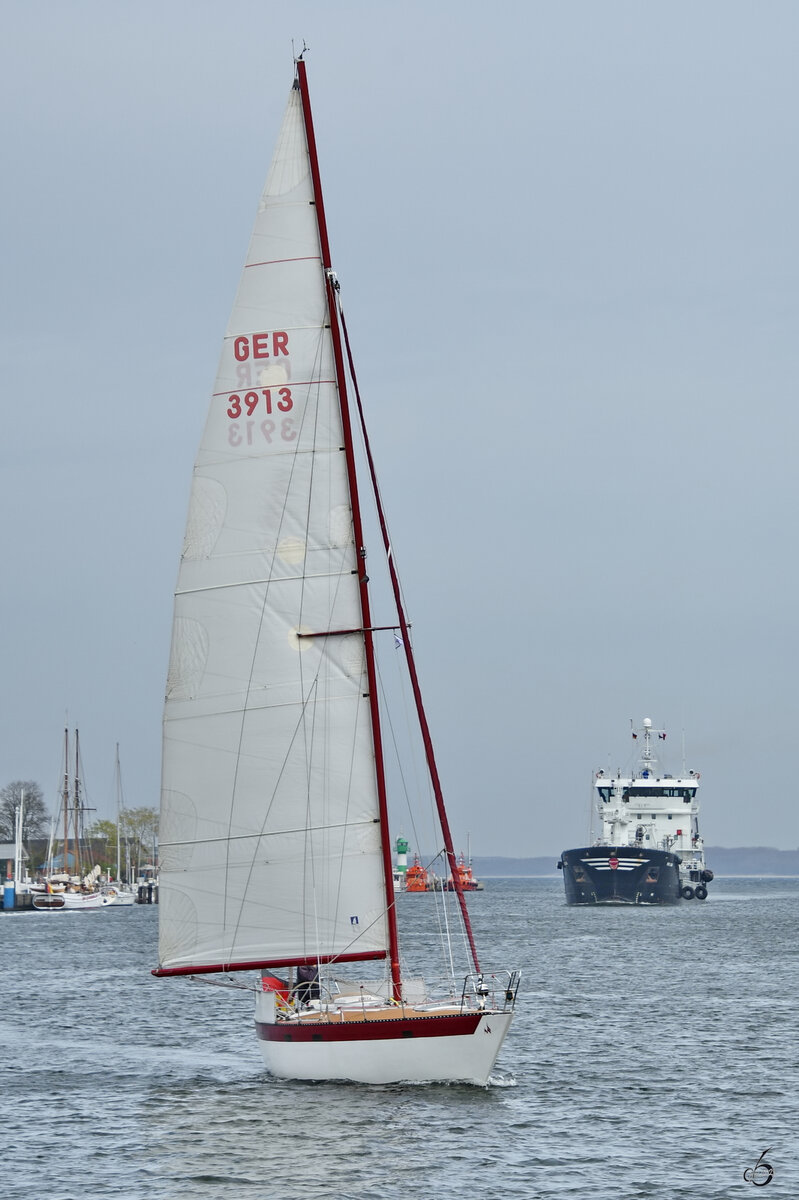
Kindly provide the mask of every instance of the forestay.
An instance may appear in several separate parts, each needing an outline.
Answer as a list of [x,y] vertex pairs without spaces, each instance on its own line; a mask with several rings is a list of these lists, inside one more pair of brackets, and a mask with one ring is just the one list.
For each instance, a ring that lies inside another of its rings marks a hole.
[[317,957],[379,957],[387,950],[385,898],[371,721],[362,632],[363,625],[342,427],[311,175],[299,91],[293,89],[254,229],[227,336],[196,466],[177,590],[165,712],[160,847],[160,959],[162,969],[313,959]]

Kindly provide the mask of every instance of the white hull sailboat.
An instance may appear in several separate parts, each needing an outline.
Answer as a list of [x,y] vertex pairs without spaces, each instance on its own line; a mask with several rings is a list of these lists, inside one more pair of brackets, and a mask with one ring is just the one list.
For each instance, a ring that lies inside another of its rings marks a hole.
[[117,907],[130,907],[134,905],[136,898],[135,894],[131,890],[120,885],[108,884],[103,889],[103,894],[108,900],[112,904]]
[[46,879],[29,887],[32,894],[32,907],[38,911],[92,911],[113,906],[117,898],[98,887],[102,868],[96,864],[89,870],[87,866],[87,851],[83,825],[86,809],[81,771],[81,761],[79,731],[74,732],[74,775],[70,789],[70,746],[69,729],[64,729],[64,779],[56,825],[63,823],[63,837],[59,870],[54,870],[53,854],[55,843],[55,829],[51,832]]
[[323,1006],[317,1017],[301,1012],[276,1021],[274,993],[259,996],[256,1006],[256,1028],[266,1067],[275,1077],[310,1080],[347,1080],[375,1084],[409,1081],[417,1083],[445,1081],[484,1084],[488,1081],[511,1021],[512,1011],[485,1013],[463,1010],[459,1006],[389,1005],[384,1001],[371,1007],[357,1005],[338,1009],[332,1004]]
[[116,903],[113,897],[100,892],[64,892],[62,893],[38,893],[33,895],[32,904],[35,909],[42,911],[91,911],[112,906]]
[[[195,472],[177,590],[165,708],[160,846],[159,976],[254,975],[256,1033],[268,1072],[281,1078],[310,1080],[487,1082],[511,1022],[520,977],[516,971],[490,974],[480,968],[462,888],[453,900],[470,961],[459,971],[449,951],[443,984],[427,985],[403,968],[405,939],[397,918],[376,640],[388,637],[404,656],[444,853],[454,879],[456,861],[369,444],[329,247],[304,60],[301,55],[227,333]],[[373,623],[361,497],[365,480],[375,506],[375,529],[385,551],[386,590],[395,611],[390,625]]]

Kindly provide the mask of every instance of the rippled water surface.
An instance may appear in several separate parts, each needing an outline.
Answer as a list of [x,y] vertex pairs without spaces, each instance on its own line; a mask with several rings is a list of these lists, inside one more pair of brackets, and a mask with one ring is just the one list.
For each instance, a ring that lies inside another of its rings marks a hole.
[[[11,1198],[164,1200],[268,1197],[352,1200],[448,1197],[488,1198],[576,1197],[615,1200],[649,1197],[712,1200],[764,1195],[742,1177],[767,1147],[774,1172],[766,1197],[799,1197],[797,1118],[799,952],[796,944],[797,879],[717,879],[707,902],[656,910],[566,908],[559,879],[492,880],[469,903],[485,967],[520,966],[525,973],[517,1013],[490,1088],[383,1086],[275,1083],[264,1074],[252,1027],[250,996],[247,992],[153,978],[157,907],[89,913],[1,915],[0,1053],[3,1075],[3,1196]],[[403,912],[418,922],[433,897],[402,896]]]

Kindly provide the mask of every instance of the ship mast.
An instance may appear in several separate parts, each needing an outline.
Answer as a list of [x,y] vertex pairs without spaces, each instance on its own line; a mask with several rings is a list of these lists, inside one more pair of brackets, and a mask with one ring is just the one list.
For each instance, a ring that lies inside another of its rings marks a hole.
[[641,756],[641,761],[648,769],[654,761],[651,746],[651,720],[646,717],[643,721],[644,747]]
[[81,808],[79,762],[79,732],[76,727],[75,738],[75,768],[73,797],[76,874],[81,877],[83,870],[83,866],[80,856],[80,821]]

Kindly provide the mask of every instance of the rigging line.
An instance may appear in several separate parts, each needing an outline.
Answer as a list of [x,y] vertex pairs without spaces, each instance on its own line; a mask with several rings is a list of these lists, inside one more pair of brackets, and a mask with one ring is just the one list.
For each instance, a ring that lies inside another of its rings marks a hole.
[[[412,833],[417,846],[421,845],[421,837],[416,822],[400,751],[382,674],[379,664],[379,659],[376,659],[376,671],[383,701],[383,721],[387,724],[390,734],[395,757],[395,765],[401,782]],[[416,756],[411,752],[411,762],[416,776]],[[403,697],[403,708],[407,718],[407,711],[404,694]],[[419,790],[417,785],[416,795]]]
[[[388,725],[395,753],[395,764],[402,782],[412,833],[416,841],[417,846],[421,846],[423,839],[416,822],[415,814],[412,808],[395,729],[387,699],[383,675],[377,659],[377,671],[382,695],[384,699],[383,712],[384,720]],[[444,970],[446,971],[448,958],[451,981],[453,988],[455,975],[449,926],[446,920],[442,922],[442,909],[447,909],[447,893],[434,888],[439,941],[439,947],[442,952]],[[413,740],[404,674],[399,669],[397,673],[401,694],[409,744]],[[411,759],[415,780],[415,794],[419,795],[421,789],[417,771],[417,756],[412,750]],[[427,797],[431,804],[431,811],[435,817],[434,799],[428,776],[426,788]],[[439,851],[423,868],[429,872],[445,851]],[[468,959],[469,951],[462,919],[458,926]]]
[[[395,755],[395,765],[402,785],[402,789],[412,826],[413,826],[413,814],[410,803],[410,797],[395,729],[389,705],[382,672],[378,660],[376,664],[376,672],[381,696],[383,701],[382,712],[384,721],[387,725],[391,736],[391,741]],[[415,827],[412,831],[417,834]]]
[[[418,725],[415,731],[412,726],[412,710],[408,700],[405,674],[399,667],[397,662],[397,674],[402,700],[408,743],[412,749],[411,756],[411,763],[414,779],[414,795],[420,798],[420,817],[423,811],[421,804],[423,785],[420,776],[418,756],[413,744],[418,742]],[[424,792],[430,811],[424,815],[430,818],[430,828],[432,832],[432,838],[436,838],[436,812],[435,799],[429,772],[425,774]],[[416,828],[416,823],[411,812],[411,822],[417,837],[417,845],[421,846],[424,840]]]
[[381,913],[368,924],[362,927],[358,926],[358,933],[342,948],[327,958],[325,965],[335,965],[343,955],[348,954],[367,933],[383,922],[383,914]]
[[[446,945],[448,950],[449,960],[449,965],[451,976],[454,982],[454,975],[455,971],[452,953],[452,941],[450,933],[449,920],[449,911],[446,899],[446,883],[442,881],[442,901],[441,910],[444,916],[444,920],[446,931]],[[454,886],[455,880],[455,875],[453,871],[452,876]]]
[[[452,952],[452,940],[449,927],[449,911],[448,894],[445,877],[442,877],[440,890],[434,887],[435,897],[435,908],[437,919],[441,946],[446,953],[443,969],[447,968],[446,956],[449,958],[450,981],[453,989],[455,985],[455,970]],[[428,871],[439,859],[443,859],[443,869],[446,874],[446,851],[443,849],[438,851],[429,864]],[[468,960],[469,947],[466,941],[464,928],[462,920],[459,925]]]
[[[270,587],[269,578],[267,578],[260,610],[258,632],[255,639],[250,662],[250,669],[240,716],[238,740],[228,816],[228,837],[231,832],[245,724],[249,708],[249,698],[252,690],[255,667]],[[273,573],[275,560],[280,539],[279,535],[286,512],[288,497],[298,457],[295,452],[283,500],[283,504],[278,527],[278,531],[269,564],[269,577]],[[234,944],[240,924],[243,906],[242,899],[232,935]],[[222,920],[224,925],[227,917],[228,888],[224,889]],[[230,845],[228,845],[225,861],[225,874],[227,878],[230,867]],[[300,428],[301,433],[308,407],[306,403]],[[276,794],[275,788],[267,813],[267,815]],[[286,762],[285,757],[278,780],[282,775]]]
[[[303,701],[293,734],[289,741],[273,790],[272,795],[266,808],[260,832],[261,833],[250,835],[258,839],[256,846],[251,857],[246,880],[242,894],[244,898],[248,894],[255,865],[255,856],[261,839],[266,836],[265,827],[277,797],[278,790],[299,730],[304,723],[305,710],[310,703],[316,690],[315,680],[310,693]],[[231,944],[231,950],[235,943],[242,917],[244,902],[242,897],[239,907],[238,915],[233,930]],[[229,870],[229,852],[225,864],[226,877]],[[230,835],[227,840],[230,848]]]
[[335,292],[359,419],[379,521],[385,549],[397,614],[401,627],[406,659],[430,775],[434,791],[440,824],[463,922],[467,932],[472,959],[476,972],[481,972],[465,897],[456,868],[456,860],[428,723],[422,699],[399,580],[394,563],[386,520],[380,496],[375,468],[346,324],[341,304],[339,292]]
[[[366,926],[359,928],[359,934],[338,951],[329,955],[322,964],[317,955],[317,963],[320,970],[324,967],[334,967],[340,964],[343,956],[348,955],[362,937],[384,921],[382,912]],[[385,965],[389,965],[389,958],[387,952],[382,961]],[[390,973],[387,977],[390,983]],[[391,904],[394,906],[396,902]]]
[[[298,637],[326,637],[336,632],[332,627],[332,615],[337,605],[337,596],[349,574],[346,568],[347,559],[354,545],[354,537],[339,546],[338,570],[330,569],[318,575],[334,582],[334,586],[329,607],[331,624],[328,630],[309,634],[298,633]],[[307,729],[307,722],[303,727],[306,744],[306,809],[308,816],[306,827],[306,846],[316,827],[312,824],[310,808],[313,749],[320,742],[316,734],[317,706],[314,707],[311,729]],[[315,940],[317,947],[321,945],[318,924],[317,885],[314,856],[309,854],[304,861],[310,860],[310,890],[313,901],[312,921],[317,932]],[[321,826],[326,834],[334,828],[352,828],[352,822],[347,819],[352,797],[352,770],[349,771],[350,787],[344,812],[345,820],[343,824]],[[340,853],[334,917],[335,921],[340,910],[340,902],[344,880],[344,857]],[[360,705],[356,703],[356,722],[353,728],[350,750],[350,766],[354,763],[358,737],[358,724],[360,717]],[[314,459],[306,518],[306,528],[310,528],[313,482],[315,463]],[[326,647],[322,647],[317,667],[316,684],[321,683],[321,672],[325,659]],[[300,627],[302,623],[302,607],[305,597],[305,584],[309,576],[305,573],[303,577],[303,586],[300,614]],[[362,645],[363,627],[342,632],[361,634],[360,646]],[[329,494],[333,476],[329,472],[327,476]],[[326,756],[329,748],[323,741],[323,752]],[[316,421],[319,421],[319,403],[316,407]],[[328,509],[332,504],[332,497],[328,494]],[[308,887],[303,887],[303,896],[308,895]],[[327,779],[327,773],[323,768],[322,777]],[[302,677],[303,665],[301,660],[300,672]]]
[[[389,704],[388,705],[378,654],[375,652],[375,673],[381,695],[383,699],[382,714],[383,720],[388,726],[395,755],[395,759],[410,820],[412,831],[418,842],[418,833],[416,829],[413,811],[410,804],[410,799],[403,769]],[[401,947],[399,926],[397,922],[398,959],[403,960],[403,951]],[[390,905],[396,916],[397,891],[395,887]]]
[[[340,902],[344,879],[344,862],[342,856],[339,863],[338,888],[337,888],[335,912],[337,917],[340,908]],[[358,705],[356,711],[356,725],[353,731],[353,739],[351,745],[351,766],[354,759],[358,733],[358,723],[362,707]],[[365,928],[364,932],[373,928],[379,923],[385,920],[382,914],[377,917]],[[349,807],[352,796],[351,789],[353,774],[350,770],[350,790],[348,790],[346,812],[349,813]],[[377,660],[375,664],[376,670],[376,674],[381,692],[383,692],[383,684]],[[387,719],[393,735],[393,729],[391,725],[390,713],[384,704],[384,718]],[[397,901],[395,892],[389,906],[396,912]],[[387,941],[386,931],[384,926],[383,937],[383,942]],[[349,943],[342,953],[346,951],[353,943]],[[353,822],[346,822],[350,827],[354,827]],[[366,822],[357,822],[362,825]]]
[[[356,749],[359,739],[361,715],[363,710],[361,702],[357,700],[355,710],[355,720],[353,726],[350,747],[350,767],[348,775],[348,785],[344,815],[348,819],[353,798],[353,786],[354,772],[353,767],[356,760]],[[334,919],[337,925],[341,907],[341,900],[344,881],[344,856],[343,851],[338,858],[338,873],[334,912]]]
[[[402,710],[405,721],[405,730],[409,747],[413,748],[414,743],[418,737],[418,727],[415,739],[411,719],[411,706],[408,701],[405,673],[400,669],[395,652],[392,658],[392,664],[396,669],[396,675],[402,701]],[[411,763],[414,779],[413,791],[415,796],[421,796],[422,790],[419,775],[417,753],[411,752]],[[428,779],[425,790],[429,801],[431,795],[428,775]],[[399,650],[395,638],[395,648]]]
[[[453,988],[455,978],[451,939],[448,920],[442,921],[442,910],[449,914],[448,892],[434,888],[439,942],[445,972],[448,958]],[[411,710],[408,700],[405,675],[393,655],[393,665],[397,667],[397,674],[406,726],[406,734],[411,751],[411,762],[414,779],[414,794],[420,797],[422,788],[418,773],[418,759],[412,744],[418,740],[418,726],[415,737],[412,729]],[[384,717],[388,724],[395,752],[396,766],[402,781],[412,833],[416,840],[417,846],[421,846],[424,840],[419,830],[411,804],[394,726],[389,706],[386,702],[383,707]],[[429,773],[426,779],[425,789],[435,829],[435,803]],[[459,913],[458,930],[468,958],[469,950],[464,924]],[[424,869],[429,872],[445,851],[437,853]],[[383,673],[378,671],[382,696],[386,697]]]
[[[304,724],[306,776],[306,811],[307,815],[305,844],[307,851],[313,828],[311,817],[311,778],[313,770],[313,751],[318,742],[316,735],[317,707],[314,706],[310,732]],[[330,549],[338,549],[338,570],[329,569],[321,575],[334,583],[328,610],[330,615],[327,636],[332,633],[332,619],[344,579],[349,573],[345,570],[350,546],[354,549],[355,541],[354,536],[351,541]],[[317,885],[314,854],[305,853],[303,870],[304,874],[303,898],[307,895],[307,873],[310,868],[310,891],[313,903],[312,919],[315,931],[316,954],[320,953],[321,938],[319,930],[319,916],[317,898]],[[316,456],[312,461],[311,475],[306,512],[306,533],[311,527],[311,517],[316,466]],[[326,659],[327,646],[325,642],[320,652],[316,670],[316,684],[320,682],[322,667]],[[305,588],[308,576],[303,573],[298,629],[302,629],[302,615],[305,598]],[[354,759],[357,736],[357,720],[359,708],[356,704],[356,721],[350,751],[350,764]],[[332,471],[327,473],[327,494],[328,512],[332,507]],[[337,895],[340,900],[344,867],[343,852],[339,857],[339,873]],[[323,761],[322,779],[327,779],[326,761],[329,751],[327,742],[323,740]],[[320,412],[319,395],[315,410],[315,432],[318,427]],[[322,338],[317,345],[317,363],[321,361]],[[351,792],[348,792],[344,816],[348,815]],[[300,663],[301,682],[303,677],[303,662],[301,658]],[[337,920],[339,910],[337,905],[334,911],[334,920]],[[330,681],[328,672],[325,679],[328,689]],[[307,911],[303,908],[303,917],[308,916]],[[357,561],[353,557],[353,565],[357,567]],[[324,698],[330,699],[327,690]],[[314,446],[317,438],[314,432]],[[349,776],[351,784],[352,776],[351,770]],[[303,636],[298,630],[298,637]]]
[[435,910],[438,931],[439,947],[444,960],[442,969],[446,971],[447,967],[445,951],[448,951],[447,936],[445,928],[445,924],[442,920],[442,907],[444,903],[443,880],[441,889],[435,888],[435,879],[438,878],[432,868],[441,856],[442,852],[438,851],[436,855],[431,859],[425,868],[433,877],[434,912]]
[[[228,817],[228,834],[232,831],[233,816],[244,732],[249,706],[249,698],[252,690],[255,667],[270,589],[270,579],[274,572],[275,560],[280,542],[280,535],[286,516],[289,496],[299,458],[299,449],[309,412],[311,391],[314,385],[310,382],[304,405],[288,479],[285,489],[275,541],[269,564],[269,576],[266,581],[259,617],[259,624],[250,661],[250,667],[240,719],[238,741]],[[234,944],[240,926],[244,902],[242,898],[232,934]],[[320,361],[323,330],[320,330],[314,366]],[[225,857],[225,872],[226,878],[230,869],[230,842]],[[228,894],[226,888],[223,903],[223,923],[227,917]],[[314,410],[318,420],[319,390],[318,384]],[[278,779],[282,776],[287,761],[285,757]],[[267,816],[276,795],[276,787],[267,811]],[[254,857],[250,865],[250,878],[254,867]]]
[[[315,703],[311,711],[311,722],[310,738],[304,709],[302,724],[302,740],[304,752],[305,776],[305,827],[302,869],[303,933],[306,927],[305,897],[308,890],[308,875],[310,871],[311,894],[313,901],[313,911],[312,916],[317,948],[320,943],[316,894],[316,878],[314,856],[308,853],[311,795],[311,776],[312,772],[311,751],[314,744],[314,731],[317,715],[317,707]],[[311,465],[305,513],[305,558],[301,580],[300,599],[297,617],[298,630],[302,628],[306,591],[306,579],[305,574],[308,545],[308,534],[311,528],[311,515],[317,459],[315,453],[311,459]],[[320,413],[321,389],[317,387],[313,411],[312,446],[316,449]],[[313,685],[314,694],[318,697],[324,651],[324,645],[317,661]],[[299,672],[301,691],[305,693],[305,677],[303,655],[299,654]],[[317,341],[314,365],[321,362],[323,331]],[[326,778],[323,770],[322,779]]]

